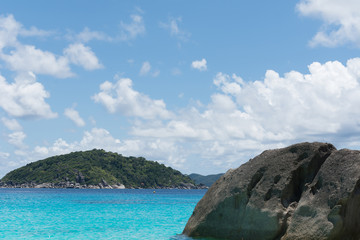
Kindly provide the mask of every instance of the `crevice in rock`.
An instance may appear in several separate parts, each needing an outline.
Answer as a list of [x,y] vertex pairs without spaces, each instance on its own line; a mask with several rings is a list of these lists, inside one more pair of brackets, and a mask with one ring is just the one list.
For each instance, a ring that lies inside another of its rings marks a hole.
[[278,233],[274,239],[275,240],[280,240],[286,233],[288,226],[288,220],[292,215],[292,213],[294,212],[290,211],[288,212],[287,212],[283,219],[283,220],[282,224]]
[[276,175],[274,178],[274,184],[277,184],[281,178],[281,175]]
[[247,195],[249,199],[251,195],[251,193],[252,191],[262,178],[266,170],[266,169],[267,168],[263,167],[261,168],[253,175],[249,184],[247,188]]
[[353,190],[351,194],[348,198],[339,200],[337,206],[341,206],[339,211],[343,224],[341,228],[336,234],[335,232],[333,239],[344,239],[355,240],[360,239],[360,228],[358,227],[360,224],[360,179],[358,179]]
[[328,145],[320,147],[314,157],[308,162],[304,163],[291,173],[291,179],[288,185],[286,185],[282,192],[281,199],[281,203],[286,209],[290,203],[295,202],[300,202],[299,201],[304,190],[306,185],[312,182],[320,169],[322,165],[325,161],[330,155],[332,150],[335,149],[330,143]]
[[318,191],[319,190],[321,189],[322,185],[322,179],[320,176],[319,178],[315,184],[316,185],[311,186],[310,190],[313,195],[315,195]]
[[267,201],[272,197],[272,190],[274,189],[270,188],[266,193],[264,197],[264,200]]

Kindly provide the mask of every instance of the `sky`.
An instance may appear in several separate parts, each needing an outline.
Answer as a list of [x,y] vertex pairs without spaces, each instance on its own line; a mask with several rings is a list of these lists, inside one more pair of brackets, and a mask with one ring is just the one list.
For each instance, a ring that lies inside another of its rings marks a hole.
[[306,141],[331,142],[338,148],[360,149],[360,0],[285,0],[271,1],[263,0],[191,1],[167,0],[145,1],[88,1],[2,0],[0,4],[0,177],[21,166],[51,156],[93,149],[102,149],[128,156],[142,156],[149,160],[157,161],[185,173],[216,174],[237,167],[264,151]]

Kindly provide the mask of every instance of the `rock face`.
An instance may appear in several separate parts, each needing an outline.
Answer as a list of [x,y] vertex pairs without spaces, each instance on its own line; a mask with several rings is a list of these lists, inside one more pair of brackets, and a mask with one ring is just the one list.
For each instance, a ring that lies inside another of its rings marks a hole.
[[325,143],[301,143],[286,148],[266,151],[234,170],[230,170],[213,185],[197,205],[184,230],[184,234],[194,237],[210,237],[226,239],[360,239],[360,151],[345,150],[337,150],[333,145]]

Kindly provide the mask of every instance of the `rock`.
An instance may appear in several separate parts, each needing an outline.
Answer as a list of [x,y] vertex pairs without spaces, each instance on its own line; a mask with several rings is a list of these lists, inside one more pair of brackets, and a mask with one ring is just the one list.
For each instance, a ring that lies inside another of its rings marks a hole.
[[125,186],[122,184],[116,184],[111,186],[113,187],[111,188],[116,189],[125,189]]
[[109,186],[106,180],[102,179],[102,182],[101,182],[104,187],[105,187]]
[[207,192],[197,205],[184,230],[184,234],[194,237],[210,237],[228,239],[360,239],[360,151],[344,150],[337,150],[333,145],[324,143],[301,143],[286,148],[266,151],[234,170],[230,170],[209,188]]
[[76,182],[80,184],[85,184],[85,178],[83,174],[79,171],[77,171],[76,176]]
[[[360,152],[344,149],[332,153],[324,163],[313,181],[304,192],[292,217],[291,222],[283,239],[360,239]],[[312,235],[312,238],[307,237]]]
[[50,183],[44,183],[36,185],[35,184],[34,188],[53,188],[53,185]]

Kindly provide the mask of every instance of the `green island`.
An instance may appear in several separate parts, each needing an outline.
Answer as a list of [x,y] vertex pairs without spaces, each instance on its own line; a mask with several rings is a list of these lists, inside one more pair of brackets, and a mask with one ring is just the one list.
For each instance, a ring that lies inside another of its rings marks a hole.
[[80,151],[62,155],[50,157],[43,160],[36,161],[14,170],[5,175],[0,181],[0,187],[43,188],[143,188],[182,188],[186,189],[199,188],[205,188],[201,185],[196,185],[194,181],[188,176],[184,175],[180,172],[157,162],[147,160],[142,157],[125,157],[120,154],[94,149],[89,151]]

